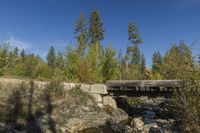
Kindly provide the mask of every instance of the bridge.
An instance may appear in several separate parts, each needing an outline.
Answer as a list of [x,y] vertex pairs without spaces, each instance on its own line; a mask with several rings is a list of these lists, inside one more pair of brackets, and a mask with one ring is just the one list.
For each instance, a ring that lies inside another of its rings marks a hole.
[[155,97],[161,97],[170,98],[175,90],[179,90],[180,88],[180,81],[176,80],[111,80],[106,82],[108,93],[114,97],[135,97],[146,96],[154,98]]

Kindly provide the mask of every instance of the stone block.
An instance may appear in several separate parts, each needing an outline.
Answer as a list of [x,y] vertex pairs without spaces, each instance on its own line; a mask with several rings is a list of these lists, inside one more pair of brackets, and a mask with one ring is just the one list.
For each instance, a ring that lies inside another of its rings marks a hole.
[[106,85],[102,84],[97,84],[91,85],[85,84],[81,84],[80,87],[80,89],[84,91],[84,92],[96,94],[108,94],[107,88]]
[[106,96],[104,97],[103,98],[103,105],[106,106],[110,106],[116,108],[117,107],[116,102],[111,96]]

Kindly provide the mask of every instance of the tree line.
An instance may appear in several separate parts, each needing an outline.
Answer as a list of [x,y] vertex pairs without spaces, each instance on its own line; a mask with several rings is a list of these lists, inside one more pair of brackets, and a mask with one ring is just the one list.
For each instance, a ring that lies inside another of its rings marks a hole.
[[122,54],[121,48],[118,52],[112,46],[103,46],[101,42],[104,38],[104,31],[105,33],[104,25],[99,12],[97,10],[93,10],[90,15],[90,16],[88,21],[82,11],[75,24],[74,34],[76,42],[75,46],[70,44],[66,46],[65,52],[56,51],[54,47],[50,47],[47,57],[43,59],[38,55],[27,53],[24,49],[20,50],[17,47],[13,49],[10,48],[8,43],[0,44],[0,75],[5,76],[11,76],[26,77],[36,79],[45,79],[58,78],[64,81],[79,82],[91,83],[96,82],[103,82],[116,79],[122,80],[137,79],[178,79],[181,72],[177,70],[181,67],[190,66],[193,64],[192,52],[182,40],[179,44],[175,44],[162,56],[160,52],[158,51],[153,54],[152,65],[152,69],[147,68],[144,55],[139,48],[142,43],[142,39],[136,26],[132,20],[127,28],[129,46],[127,46],[125,54]]

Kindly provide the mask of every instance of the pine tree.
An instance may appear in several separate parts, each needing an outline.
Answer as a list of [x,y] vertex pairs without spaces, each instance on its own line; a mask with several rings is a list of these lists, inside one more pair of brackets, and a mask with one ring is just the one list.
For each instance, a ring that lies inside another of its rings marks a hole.
[[145,72],[146,64],[144,54],[142,52],[141,59],[141,73],[144,74]]
[[0,46],[0,75],[2,75],[5,68],[6,68],[8,64],[7,60],[8,62],[7,58],[8,60],[8,45],[6,44],[2,44],[4,45]]
[[66,54],[67,52],[66,56],[67,60],[66,59],[66,64],[67,76],[68,80],[76,82],[75,81],[77,82],[79,79],[78,80],[79,74],[80,60],[80,56],[78,54],[77,50],[73,48],[69,45],[66,47]]
[[22,61],[26,60],[25,59],[25,50],[23,48],[20,54]]
[[120,80],[122,79],[123,71],[125,68],[123,68],[123,56],[122,51],[120,48],[118,55],[118,76]]
[[140,51],[138,45],[134,45],[133,47],[132,60],[133,61],[131,61],[133,65],[139,65],[140,63],[141,58],[140,55]]
[[94,10],[95,11],[92,11],[89,22],[89,34],[91,42],[92,43],[99,43],[102,39],[103,41],[104,36],[104,32],[103,23],[101,22],[100,13],[99,15],[98,11]]
[[134,23],[135,22],[131,22],[129,25],[128,30],[128,40],[129,40],[133,43],[131,44],[137,45],[143,42],[142,41],[142,40],[139,34],[138,35],[138,30]]
[[121,47],[118,54],[118,61],[121,65],[122,64],[123,56]]
[[85,17],[83,13],[84,12],[81,12],[79,17],[76,22],[75,32],[76,38],[78,42],[78,51],[81,57],[85,56],[84,55],[87,42],[88,39],[87,34],[86,22]]
[[64,61],[63,54],[59,51],[56,58],[56,65],[59,69],[64,70],[65,64],[64,66]]
[[76,37],[80,35],[82,33],[86,33],[87,31],[86,24],[86,20],[83,12],[81,12],[79,17],[76,22],[75,31]]
[[56,58],[55,51],[53,46],[51,46],[51,48],[49,50],[47,57],[47,62],[52,71],[52,76],[53,74],[53,72],[56,65]]
[[13,51],[13,54],[15,58],[19,56],[18,55],[19,50],[16,46]]
[[153,73],[157,73],[156,72],[161,74],[161,68],[163,63],[162,58],[162,57],[159,51],[155,52],[154,52],[152,61],[153,61],[152,65],[152,69]]
[[[138,46],[142,41],[142,40],[138,32],[138,30],[135,25],[134,22],[132,22],[129,24],[128,31],[128,40],[132,42],[131,43],[134,45],[127,47],[127,55],[130,55],[128,56],[132,55],[131,60],[130,62],[132,63],[130,64],[139,65],[140,59],[141,58],[140,55],[139,46]],[[129,59],[131,58],[129,57],[128,57]],[[130,54],[131,53],[133,54]]]

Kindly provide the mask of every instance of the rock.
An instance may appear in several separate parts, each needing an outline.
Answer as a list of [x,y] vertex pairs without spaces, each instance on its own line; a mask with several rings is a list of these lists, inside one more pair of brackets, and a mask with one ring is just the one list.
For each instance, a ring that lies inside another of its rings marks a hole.
[[5,127],[7,125],[4,123],[0,122],[0,127]]
[[126,125],[128,126],[125,126],[124,131],[124,133],[132,133],[133,131],[133,130],[130,126]]
[[97,84],[91,85],[85,84],[81,84],[80,87],[80,89],[86,92],[96,94],[105,94],[103,95],[108,94],[107,88],[106,85],[102,84]]
[[97,105],[101,108],[103,108],[103,104],[101,103],[97,103]]
[[143,126],[144,130],[148,132],[149,132],[149,131],[151,127],[158,128],[158,127],[157,123],[150,123],[152,124],[147,124]]
[[169,121],[172,125],[173,124],[175,120],[173,119],[169,119]]
[[118,123],[124,120],[127,120],[128,118],[128,114],[123,110],[119,108],[111,108],[112,113],[108,113],[110,114],[111,117],[112,115],[112,120],[116,122],[114,123]]
[[115,132],[122,132],[121,129],[123,129],[119,123],[114,123],[110,125],[111,129]]
[[170,124],[170,122],[164,119],[157,119],[155,120],[158,125],[165,125]]
[[131,126],[138,131],[142,131],[143,130],[144,122],[139,118],[134,118],[131,122]]
[[1,122],[0,123],[0,133],[1,133],[5,132],[6,126],[6,124]]
[[91,94],[93,97],[96,103],[102,103],[102,101],[103,101],[101,96],[99,95],[101,94]]
[[82,119],[76,118],[71,118],[67,120],[67,124],[64,126],[69,129],[69,132],[75,132],[80,131],[86,128],[88,126],[84,125],[86,124],[86,121]]
[[116,102],[111,96],[107,96],[103,97],[103,105],[106,106],[110,106],[114,108],[116,108],[117,107]]
[[149,133],[162,133],[162,132],[159,128],[151,127],[149,131]]
[[90,116],[86,116],[89,118],[71,118],[67,120],[65,125],[63,126],[66,127],[67,131],[71,133],[72,133],[84,130],[85,129],[89,129],[89,128],[101,126],[106,124],[107,120],[107,118],[103,116],[103,117],[98,119],[97,117],[96,117],[92,119],[92,118],[91,114]]
[[66,133],[68,130],[68,128],[64,127],[60,127],[60,131],[63,133]]
[[47,133],[51,133],[53,132],[49,129],[46,129],[42,132]]

